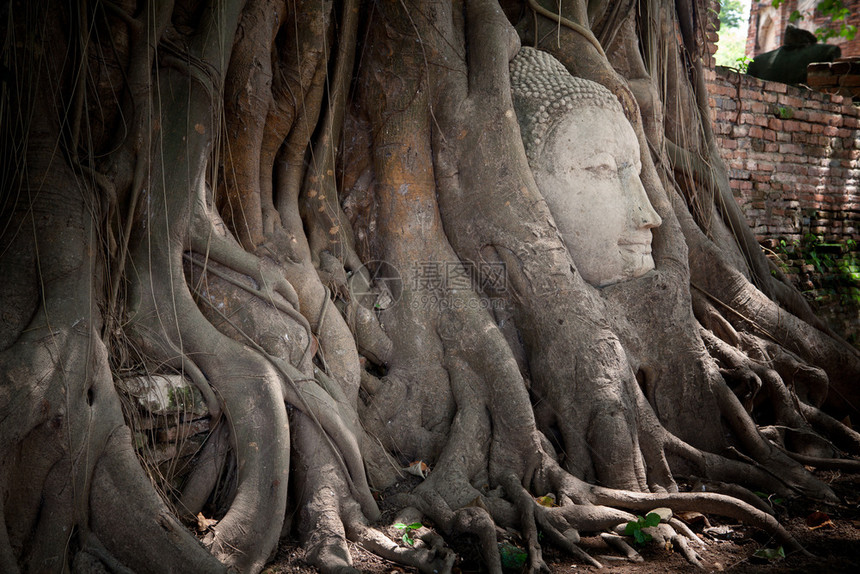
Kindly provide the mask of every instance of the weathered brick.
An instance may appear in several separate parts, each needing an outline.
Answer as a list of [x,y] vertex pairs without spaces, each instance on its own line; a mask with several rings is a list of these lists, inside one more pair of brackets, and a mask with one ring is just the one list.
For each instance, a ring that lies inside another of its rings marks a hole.
[[750,126],[746,125],[735,125],[731,127],[731,138],[743,138],[748,136],[750,132]]
[[[766,114],[770,112],[769,106],[759,101],[753,101],[749,103],[748,109],[752,112],[756,114]],[[761,96],[758,93],[756,97]]]
[[[729,172],[732,193],[748,219],[755,235],[761,240],[773,241],[777,237],[799,241],[804,234],[811,232],[821,237],[840,241],[846,237],[860,238],[860,194],[857,183],[860,179],[860,109],[850,105],[849,99],[739,75],[728,70],[718,69],[710,81],[709,92],[714,105],[711,116],[715,118],[714,132]],[[738,84],[741,88],[738,101]]]
[[768,92],[773,92],[778,94],[782,94],[786,93],[788,85],[777,82],[766,81],[764,84],[764,90]]
[[799,97],[786,94],[778,97],[778,103],[782,105],[791,107],[796,108],[803,106],[804,100]]
[[794,120],[786,120],[783,125],[784,130],[791,132],[812,132],[812,125],[806,122],[801,122]]

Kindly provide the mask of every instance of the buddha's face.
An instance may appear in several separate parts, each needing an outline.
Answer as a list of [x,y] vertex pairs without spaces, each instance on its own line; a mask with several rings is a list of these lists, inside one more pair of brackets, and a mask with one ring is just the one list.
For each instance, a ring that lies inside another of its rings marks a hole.
[[632,128],[622,112],[588,107],[570,114],[558,123],[548,136],[545,146],[533,169],[536,182],[545,198],[580,274],[592,285],[602,286],[642,276],[655,267],[651,248],[652,230],[663,222],[649,202],[639,176],[641,169],[639,144]]

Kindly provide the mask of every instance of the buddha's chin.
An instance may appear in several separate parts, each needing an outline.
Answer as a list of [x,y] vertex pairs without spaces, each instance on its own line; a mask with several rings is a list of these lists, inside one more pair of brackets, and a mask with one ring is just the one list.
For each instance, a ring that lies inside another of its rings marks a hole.
[[578,269],[582,276],[587,282],[596,287],[604,287],[642,277],[656,268],[652,255],[650,245],[637,245],[630,248],[626,248],[598,262],[588,261],[580,263]]
[[655,269],[655,264],[651,253],[644,254],[640,253],[633,256],[624,257],[621,265],[617,267],[614,273],[609,273],[595,274],[589,275],[586,271],[583,275],[587,282],[597,287],[604,287],[620,283],[641,277]]
[[635,265],[631,274],[631,278],[637,278],[642,276],[655,269],[655,265],[652,254],[645,254],[637,255],[634,261]]
[[647,250],[632,251],[628,251],[623,254],[623,271],[610,283],[617,283],[641,277],[655,269],[655,264],[649,245]]
[[649,254],[639,256],[637,264],[631,275],[631,278],[641,277],[650,271],[654,271],[654,259],[649,252]]

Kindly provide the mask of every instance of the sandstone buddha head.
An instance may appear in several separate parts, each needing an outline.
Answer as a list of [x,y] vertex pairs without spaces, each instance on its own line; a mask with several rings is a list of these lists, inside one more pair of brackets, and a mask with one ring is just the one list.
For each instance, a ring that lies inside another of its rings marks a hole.
[[564,66],[549,54],[530,48],[523,48],[511,64],[511,78],[514,106],[517,113],[527,157],[537,185],[545,199],[579,273],[592,285],[603,286],[639,277],[655,268],[651,249],[652,231],[663,222],[650,203],[640,179],[641,166],[638,140],[617,99],[608,89],[598,83],[571,76]]

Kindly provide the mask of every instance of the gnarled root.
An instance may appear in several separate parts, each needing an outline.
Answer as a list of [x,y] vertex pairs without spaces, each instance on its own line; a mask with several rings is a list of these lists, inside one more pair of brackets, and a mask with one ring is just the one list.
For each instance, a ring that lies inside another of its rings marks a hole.
[[453,561],[453,555],[437,543],[433,545],[416,544],[412,547],[401,547],[369,524],[365,512],[351,493],[354,489],[349,478],[343,473],[343,467],[336,459],[339,455],[323,437],[320,427],[304,414],[296,413],[293,418],[295,463],[294,468],[296,479],[293,491],[301,512],[299,527],[303,543],[308,550],[307,559],[325,573],[355,572],[347,544],[348,540],[356,542],[387,559],[418,568],[423,572],[449,572]]

